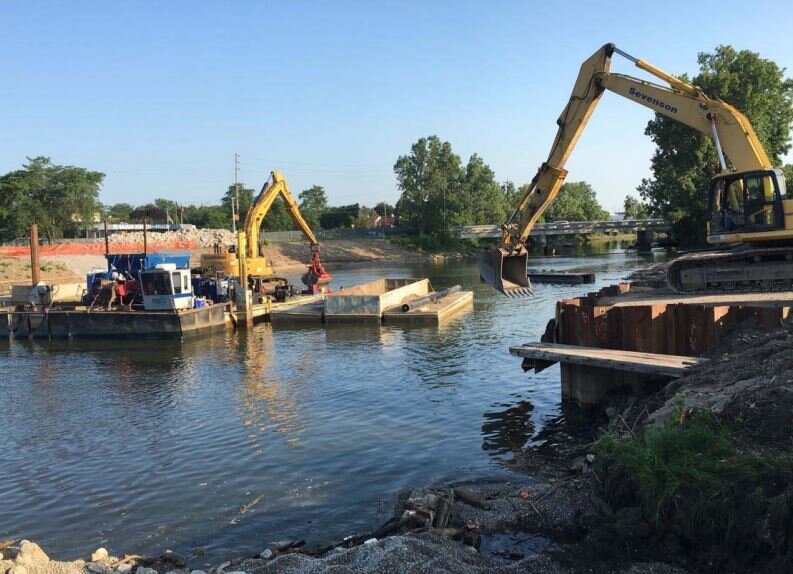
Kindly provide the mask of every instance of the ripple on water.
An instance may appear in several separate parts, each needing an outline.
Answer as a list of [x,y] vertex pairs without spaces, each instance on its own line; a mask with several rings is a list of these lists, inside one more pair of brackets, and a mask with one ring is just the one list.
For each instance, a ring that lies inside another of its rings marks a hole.
[[[527,443],[541,443],[545,427],[565,424],[570,415],[559,406],[558,367],[529,377],[507,350],[510,345],[539,338],[553,312],[556,299],[580,294],[580,287],[537,285],[535,298],[506,299],[480,283],[474,265],[456,262],[442,266],[394,266],[333,270],[338,282],[349,285],[382,276],[429,276],[437,289],[458,283],[475,291],[474,310],[434,330],[381,327],[275,329],[263,324],[244,334],[231,333],[179,344],[126,341],[15,342],[0,345],[0,363],[9,375],[0,377],[0,452],[4,453],[0,481],[0,538],[33,537],[51,553],[68,558],[86,554],[101,545],[117,552],[154,553],[166,546],[189,555],[192,546],[206,547],[209,562],[260,551],[267,540],[297,537],[319,542],[376,526],[387,518],[399,489],[444,480],[456,480],[502,473],[502,463]],[[610,279],[626,273],[636,262],[617,255],[600,258],[557,259],[544,265],[581,266]]]

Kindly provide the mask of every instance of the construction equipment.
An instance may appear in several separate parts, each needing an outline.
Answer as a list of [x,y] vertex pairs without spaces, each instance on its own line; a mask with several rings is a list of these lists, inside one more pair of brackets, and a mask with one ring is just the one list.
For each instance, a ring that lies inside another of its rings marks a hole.
[[[607,43],[582,64],[570,98],[557,121],[559,128],[547,160],[542,164],[503,228],[499,248],[481,254],[479,262],[481,280],[505,294],[511,296],[531,294],[531,286],[526,272],[528,255],[525,243],[537,220],[556,197],[567,174],[564,166],[604,91],[608,90],[713,137],[722,172],[711,180],[708,193],[707,242],[737,248],[678,258],[669,268],[668,283],[677,291],[790,289],[793,284],[793,199],[786,196],[784,175],[774,168],[748,119],[730,104],[704,94],[702,90],[618,49]],[[610,72],[611,58],[615,52],[669,85],[665,86]]]
[[324,284],[330,281],[332,277],[322,266],[319,256],[319,244],[312,230],[299,211],[298,205],[291,193],[281,172],[275,170],[266,182],[248,211],[243,230],[238,232],[237,245],[228,247],[226,253],[217,248],[214,253],[201,255],[201,266],[208,275],[245,277],[248,287],[258,293],[278,294],[281,298],[288,283],[285,278],[277,276],[265,257],[259,239],[259,233],[262,222],[279,195],[285,202],[289,215],[311,244],[312,258],[308,270],[303,279],[308,287]]

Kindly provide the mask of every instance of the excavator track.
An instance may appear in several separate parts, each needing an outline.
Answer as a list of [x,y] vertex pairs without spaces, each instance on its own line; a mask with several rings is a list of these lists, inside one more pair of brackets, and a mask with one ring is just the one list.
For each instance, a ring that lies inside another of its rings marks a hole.
[[686,255],[672,262],[667,271],[667,282],[673,290],[683,293],[714,294],[736,292],[769,292],[793,290],[793,246],[771,247],[741,246],[730,251],[717,251]]

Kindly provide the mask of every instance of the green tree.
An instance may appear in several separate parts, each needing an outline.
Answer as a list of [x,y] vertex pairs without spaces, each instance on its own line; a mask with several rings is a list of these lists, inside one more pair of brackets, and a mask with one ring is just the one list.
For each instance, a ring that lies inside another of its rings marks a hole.
[[7,240],[25,236],[31,223],[37,223],[42,237],[49,241],[66,236],[77,236],[87,225],[91,225],[102,209],[97,197],[105,174],[73,166],[54,165],[48,157],[27,158],[28,162],[20,170],[12,171],[0,177],[0,239]]
[[624,202],[624,219],[645,219],[649,217],[649,207],[638,199],[630,195],[626,195]]
[[384,217],[390,217],[394,216],[395,212],[395,207],[387,202],[380,202],[374,206],[374,210],[379,216]]
[[163,224],[167,223],[167,216],[165,210],[152,203],[149,203],[135,208],[130,214],[129,217],[130,221],[139,223],[145,221],[150,224]]
[[517,188],[513,181],[507,180],[501,184],[501,191],[507,206],[508,211],[510,214],[515,207],[524,187]]
[[458,207],[462,199],[461,191],[464,174],[459,156],[453,153],[451,143],[442,141],[435,135],[425,138],[421,138],[411,146],[411,153],[399,157],[393,167],[401,194],[397,207],[402,222],[413,228],[420,234],[446,232],[450,224],[449,211]]
[[330,207],[320,216],[320,222],[323,229],[330,229],[349,228],[353,226],[361,210],[360,205],[356,203],[342,206]]
[[176,202],[168,199],[158,198],[154,200],[154,204],[157,208],[162,210],[166,215],[166,222],[171,223],[178,223],[179,219],[179,207]]
[[228,212],[220,205],[201,205],[199,206],[193,205],[184,206],[184,223],[195,225],[200,228],[209,229],[231,229],[231,221]]
[[[645,133],[650,136],[657,147],[651,161],[652,177],[643,180],[638,189],[653,211],[673,222],[678,240],[689,243],[700,243],[704,241],[706,212],[706,192],[710,178],[719,173],[720,169],[715,149],[709,137],[661,115],[657,115],[648,123]],[[775,63],[747,50],[737,51],[729,46],[720,46],[712,53],[700,53],[698,57],[699,74],[691,81],[711,97],[718,97],[736,107],[748,117],[772,162],[778,166],[781,158],[790,148],[790,128],[793,121],[793,80],[784,78],[784,70]]]
[[452,220],[452,225],[474,225],[495,223],[500,224],[506,219],[509,208],[502,187],[496,180],[494,171],[476,154],[472,154],[466,166],[462,186],[462,193],[461,202],[455,202],[455,208],[460,204],[461,209],[455,209]]
[[608,214],[597,201],[596,194],[590,184],[583,182],[564,183],[555,199],[546,210],[543,215],[545,221],[551,222],[556,221],[592,221],[608,219]]
[[322,186],[315,185],[310,188],[301,191],[299,195],[299,207],[302,215],[313,229],[319,228],[320,224],[320,217],[324,211],[328,209],[328,202],[326,192]]
[[[239,223],[244,224],[247,213],[254,200],[255,190],[247,187],[243,183],[239,183],[239,208],[237,212],[239,215]],[[229,221],[231,221],[232,211],[232,201],[236,204],[236,198],[237,190],[234,184],[228,186],[227,190],[221,200],[221,206],[225,209]]]
[[294,223],[282,198],[279,196],[273,202],[270,209],[262,222],[261,228],[265,231],[285,231],[295,229]]
[[133,211],[134,207],[127,203],[118,203],[107,207],[105,211],[105,215],[115,220],[122,221],[128,220],[131,212]]

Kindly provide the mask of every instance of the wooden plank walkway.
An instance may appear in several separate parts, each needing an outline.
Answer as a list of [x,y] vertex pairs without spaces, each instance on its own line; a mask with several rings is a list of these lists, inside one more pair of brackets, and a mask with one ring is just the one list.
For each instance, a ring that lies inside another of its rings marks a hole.
[[529,359],[551,362],[558,362],[619,370],[652,375],[675,377],[683,375],[686,369],[706,361],[707,359],[683,356],[658,354],[549,343],[528,343],[523,345],[510,347],[510,354]]

